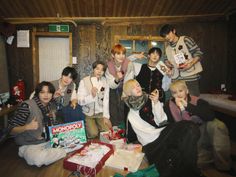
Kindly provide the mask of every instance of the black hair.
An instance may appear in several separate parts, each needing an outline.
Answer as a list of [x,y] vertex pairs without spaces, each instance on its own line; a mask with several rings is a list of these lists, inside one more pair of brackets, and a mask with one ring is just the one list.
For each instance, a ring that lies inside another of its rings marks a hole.
[[100,64],[103,65],[103,69],[105,73],[106,67],[107,67],[105,62],[100,60],[96,60],[92,65],[92,67],[94,70],[97,66],[98,65]]
[[49,90],[49,94],[50,93],[54,94],[55,92],[55,88],[52,83],[51,83],[47,81],[43,81],[37,85],[35,89],[35,96],[38,97],[39,97],[39,94],[42,90],[44,86],[47,86]]
[[162,37],[166,37],[167,33],[168,34],[176,28],[174,26],[169,24],[165,24],[165,25],[161,27],[160,32],[160,36]]
[[72,80],[75,80],[77,78],[78,74],[76,70],[75,69],[75,68],[68,66],[69,67],[65,67],[62,72],[62,76],[66,76],[71,75],[70,78],[71,76]]
[[156,47],[152,47],[154,48],[149,49],[148,54],[149,56],[152,52],[153,54],[155,51],[159,54],[160,58],[162,56],[162,52],[160,48]]

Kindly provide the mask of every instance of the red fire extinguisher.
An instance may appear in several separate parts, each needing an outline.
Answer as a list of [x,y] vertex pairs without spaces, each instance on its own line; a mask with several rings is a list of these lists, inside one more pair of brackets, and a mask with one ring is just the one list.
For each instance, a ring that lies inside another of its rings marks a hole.
[[25,100],[25,84],[23,80],[21,79],[19,79],[16,84],[17,85],[13,86],[13,92],[12,94],[16,97],[16,101],[19,102],[23,102],[21,101]]

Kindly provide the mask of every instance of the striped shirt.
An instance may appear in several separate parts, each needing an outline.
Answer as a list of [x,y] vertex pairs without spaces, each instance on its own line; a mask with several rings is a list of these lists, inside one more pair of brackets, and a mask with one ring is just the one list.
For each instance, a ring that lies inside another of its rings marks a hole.
[[[199,57],[201,60],[203,53],[200,49],[196,43],[191,37],[185,36],[184,41],[184,42],[186,45],[188,49],[192,56],[193,57]],[[174,43],[170,43],[170,45],[173,49],[175,47],[178,41]]]
[[[30,109],[28,103],[24,102],[22,102],[18,107],[15,113],[15,114],[12,119],[9,119],[8,124],[9,128],[13,128],[19,126],[24,126],[26,124],[27,120],[30,115]],[[32,99],[34,99],[36,103],[42,112],[43,115],[45,120],[48,121],[48,119],[47,115],[50,111],[50,109],[49,105],[47,106],[43,106],[43,105],[37,97],[33,97]]]
[[27,118],[28,118],[30,114],[29,105],[26,103],[24,102],[20,104],[17,109],[13,118],[11,119],[9,119],[8,124],[10,128],[13,128],[19,126],[24,126],[26,124]]

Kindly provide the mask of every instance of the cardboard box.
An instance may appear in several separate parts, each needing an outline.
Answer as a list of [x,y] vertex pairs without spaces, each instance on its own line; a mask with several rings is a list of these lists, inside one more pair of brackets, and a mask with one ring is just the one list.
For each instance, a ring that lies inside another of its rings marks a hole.
[[[86,143],[85,143],[83,147],[70,155],[64,159],[63,163],[63,167],[71,171],[79,171],[81,174],[86,175],[90,177],[95,177],[98,172],[100,171],[103,166],[105,162],[114,152],[113,146],[110,144],[105,143],[98,141],[90,141]],[[91,167],[83,165],[82,165],[80,160],[77,160],[79,161],[75,163],[72,159],[73,158],[76,156],[78,156],[78,158],[86,158],[86,154],[84,154],[84,152],[86,149],[86,147],[90,147],[90,145],[100,144],[101,146],[104,145],[109,148],[109,150],[106,154],[102,155],[101,159],[97,162],[93,159],[93,162],[96,163],[95,167]]]

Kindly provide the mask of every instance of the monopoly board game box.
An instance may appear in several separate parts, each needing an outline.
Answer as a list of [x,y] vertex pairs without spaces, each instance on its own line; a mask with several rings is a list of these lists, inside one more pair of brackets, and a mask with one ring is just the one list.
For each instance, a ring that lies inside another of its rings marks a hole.
[[86,176],[93,177],[97,176],[96,175],[101,169],[105,163],[105,162],[114,152],[113,146],[110,144],[105,143],[98,141],[90,141],[86,143],[85,142],[84,146],[65,158],[63,162],[63,167],[71,171],[78,171],[82,174]]
[[58,148],[64,148],[67,152],[71,152],[82,147],[82,144],[87,142],[85,130],[84,121],[75,121],[77,122],[72,122],[63,124],[59,124],[54,126],[49,126],[49,131],[50,141],[51,147]]

